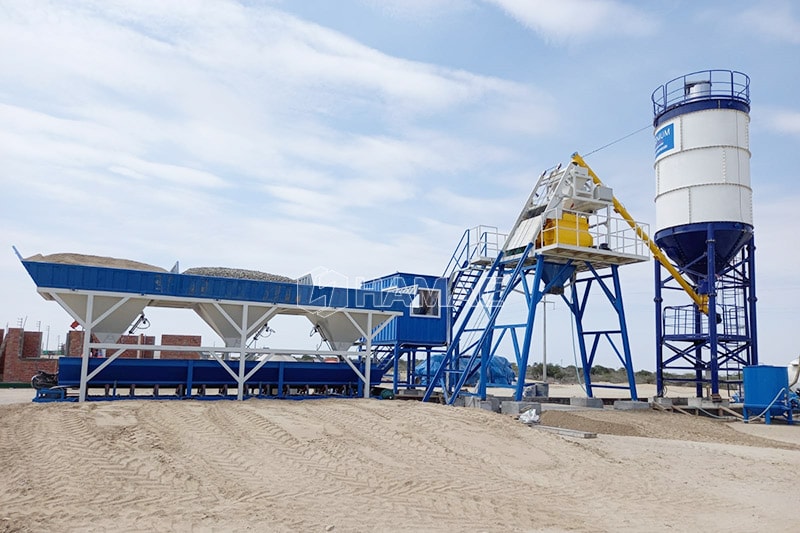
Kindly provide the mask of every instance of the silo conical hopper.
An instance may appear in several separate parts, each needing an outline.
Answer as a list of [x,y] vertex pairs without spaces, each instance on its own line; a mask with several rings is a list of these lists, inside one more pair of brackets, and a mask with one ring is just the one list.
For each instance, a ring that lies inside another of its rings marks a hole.
[[721,273],[751,237],[753,232],[752,193],[750,184],[749,117],[749,78],[744,74],[734,71],[710,70],[690,74],[677,78],[658,88],[653,94],[654,109],[656,192],[656,224],[655,243],[696,283],[709,275],[709,239],[714,243],[713,273]]

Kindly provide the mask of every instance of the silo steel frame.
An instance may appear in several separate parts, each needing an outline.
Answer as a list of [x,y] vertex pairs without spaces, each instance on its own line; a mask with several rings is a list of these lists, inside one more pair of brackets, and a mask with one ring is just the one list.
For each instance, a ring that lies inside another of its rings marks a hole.
[[[742,385],[742,367],[758,364],[755,261],[755,242],[753,236],[724,268],[716,273],[714,260],[707,260],[707,274],[698,281],[698,286],[707,286],[708,308],[706,316],[695,303],[682,306],[672,306],[665,302],[665,291],[676,290],[683,291],[671,276],[664,276],[660,262],[655,262],[655,319],[657,370],[657,396],[665,396],[668,383],[694,386],[697,397],[704,397],[704,390],[707,386],[712,398],[718,398],[721,386],[738,388]],[[706,254],[697,260],[715,256],[714,224],[709,224],[706,245]],[[683,274],[687,269],[676,267]]]

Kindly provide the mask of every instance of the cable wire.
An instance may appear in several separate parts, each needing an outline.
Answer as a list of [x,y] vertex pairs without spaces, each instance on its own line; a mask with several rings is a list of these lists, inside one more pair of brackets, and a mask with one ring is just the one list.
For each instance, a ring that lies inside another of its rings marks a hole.
[[652,127],[653,125],[649,124],[635,131],[615,140],[600,147],[594,150],[582,155],[584,159],[591,155],[611,146],[643,131]]
[[775,397],[765,409],[758,415],[754,417],[748,417],[747,422],[751,420],[757,420],[764,417],[766,414],[773,406],[778,400],[782,394],[784,394],[787,390],[786,388],[782,388]]

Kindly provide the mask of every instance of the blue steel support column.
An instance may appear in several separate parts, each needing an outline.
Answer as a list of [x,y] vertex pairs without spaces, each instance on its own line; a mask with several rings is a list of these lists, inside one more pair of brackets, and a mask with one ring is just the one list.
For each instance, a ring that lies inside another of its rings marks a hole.
[[[472,299],[472,305],[467,309],[467,313],[462,319],[460,327],[453,337],[443,358],[442,363],[434,375],[430,380],[422,401],[425,402],[429,400],[436,385],[441,381],[444,393],[450,390],[447,378],[447,367],[453,359],[457,360],[461,356],[459,346],[460,338],[471,318],[477,306],[480,295],[485,293],[487,286],[503,259],[503,252],[500,252],[488,272],[479,289],[478,298]],[[511,277],[514,278],[523,263],[527,258],[532,248],[533,244],[529,243],[520,257],[518,265]],[[486,327],[494,326],[491,317]]]
[[[460,372],[459,376],[452,390],[452,396],[447,399],[448,404],[452,404],[468,378],[475,362],[479,355],[478,351],[482,347],[490,333],[495,326],[497,317],[506,299],[510,293],[524,277],[524,270],[525,261],[533,245],[531,242],[526,248],[521,257],[517,259],[517,264],[508,279],[500,297],[498,305],[490,310],[486,323],[483,327],[483,332],[475,345],[475,349],[464,366],[464,371]],[[426,401],[425,396],[422,401]],[[502,251],[499,257],[502,256]]]
[[544,261],[540,255],[537,259],[534,275],[534,278],[528,302],[528,315],[525,327],[525,332],[522,345],[520,352],[521,359],[518,365],[518,375],[515,393],[515,401],[521,401],[524,387],[527,365],[532,337],[536,310],[542,295],[540,288],[543,269],[544,271]]
[[748,256],[747,263],[749,288],[748,293],[747,302],[749,309],[749,322],[748,333],[750,337],[751,345],[751,350],[750,365],[758,365],[757,319],[756,312],[756,304],[757,300],[756,289],[755,256],[755,251],[754,236],[752,236],[746,247]]
[[189,359],[189,363],[187,366],[186,394],[187,397],[192,397],[193,379],[194,361]]
[[431,360],[432,352],[430,348],[427,348],[426,353],[427,358],[426,363],[426,385],[431,382],[432,378],[431,371]]
[[572,302],[571,306],[575,323],[576,335],[578,339],[581,356],[581,362],[583,371],[587,397],[592,398],[593,394],[590,373],[591,367],[588,360],[582,320],[586,302],[590,289],[591,280],[588,280],[583,300],[583,305],[579,302],[577,285],[574,281],[572,284]]
[[702,328],[703,315],[697,306],[693,306],[693,318],[694,332],[697,339],[702,339],[702,342],[698,340],[694,351],[695,384],[696,388],[696,397],[703,397],[703,371],[704,367],[702,350],[707,340],[707,336],[703,333]]
[[[393,349],[393,392],[395,396],[398,394],[399,368],[400,347],[399,342],[395,342]],[[412,363],[409,359],[408,364]],[[407,367],[407,372],[409,371]]]
[[[481,347],[481,364],[479,374],[478,395],[481,400],[486,400],[486,390],[487,386],[489,365],[492,354],[492,346],[494,335],[494,326],[488,330],[486,339]],[[500,300],[502,289],[504,267],[501,265],[498,270],[498,274],[495,281],[495,285],[492,296],[491,310],[500,305]]]
[[664,395],[663,362],[663,315],[662,307],[663,303],[662,290],[661,265],[659,261],[655,259],[654,264],[655,296],[654,299],[655,304],[656,364],[657,396],[662,398]]
[[636,386],[629,340],[622,296],[621,287],[618,274],[618,265],[611,265],[615,295],[613,304],[617,311],[620,327],[620,331],[626,370],[631,394],[631,399],[638,402],[638,394]]
[[709,343],[710,353],[711,383],[711,391],[712,395],[719,395],[719,388],[718,341],[717,326],[716,297],[717,293],[716,282],[716,266],[715,262],[716,252],[716,244],[714,228],[710,223],[708,227],[707,244],[707,266],[708,304]]

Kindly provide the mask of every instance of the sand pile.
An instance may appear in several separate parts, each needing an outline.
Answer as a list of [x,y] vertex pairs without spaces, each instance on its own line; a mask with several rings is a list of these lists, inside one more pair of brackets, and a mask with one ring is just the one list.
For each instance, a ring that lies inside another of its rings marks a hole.
[[[600,434],[597,439],[583,440],[561,437],[486,411],[412,402],[361,400],[274,401],[250,400],[245,402],[151,401],[97,402],[86,404],[0,405],[0,531],[217,530],[288,531],[654,531],[787,531],[795,527],[796,480],[800,465],[800,447],[726,430],[728,424],[696,418],[687,432],[681,429],[690,416],[653,412],[592,412],[578,417],[641,433],[641,437]],[[648,435],[657,426],[669,440]],[[713,435],[727,433],[721,443]]]
[[[72,253],[57,253],[48,255],[37,254],[24,259],[28,261],[45,262],[76,265],[96,266],[123,269],[162,272],[168,272],[164,268],[132,260],[101,256]],[[295,283],[298,281],[286,276],[253,270],[223,267],[196,267],[185,270],[183,274],[264,281]]]
[[39,254],[26,258],[25,261],[47,262],[65,264],[95,266],[125,269],[164,272],[168,272],[160,267],[131,260],[100,256],[71,253],[57,253],[55,254],[45,255]]
[[661,416],[649,411],[637,411],[622,413],[612,410],[589,409],[578,411],[544,411],[541,416],[541,424],[608,435],[629,436],[636,436],[668,440],[678,440],[762,447],[771,447],[800,451],[800,426],[797,432],[798,439],[797,444],[789,444],[743,434],[735,429],[736,425],[729,424],[704,417],[694,417],[678,414],[669,414],[665,413]]

